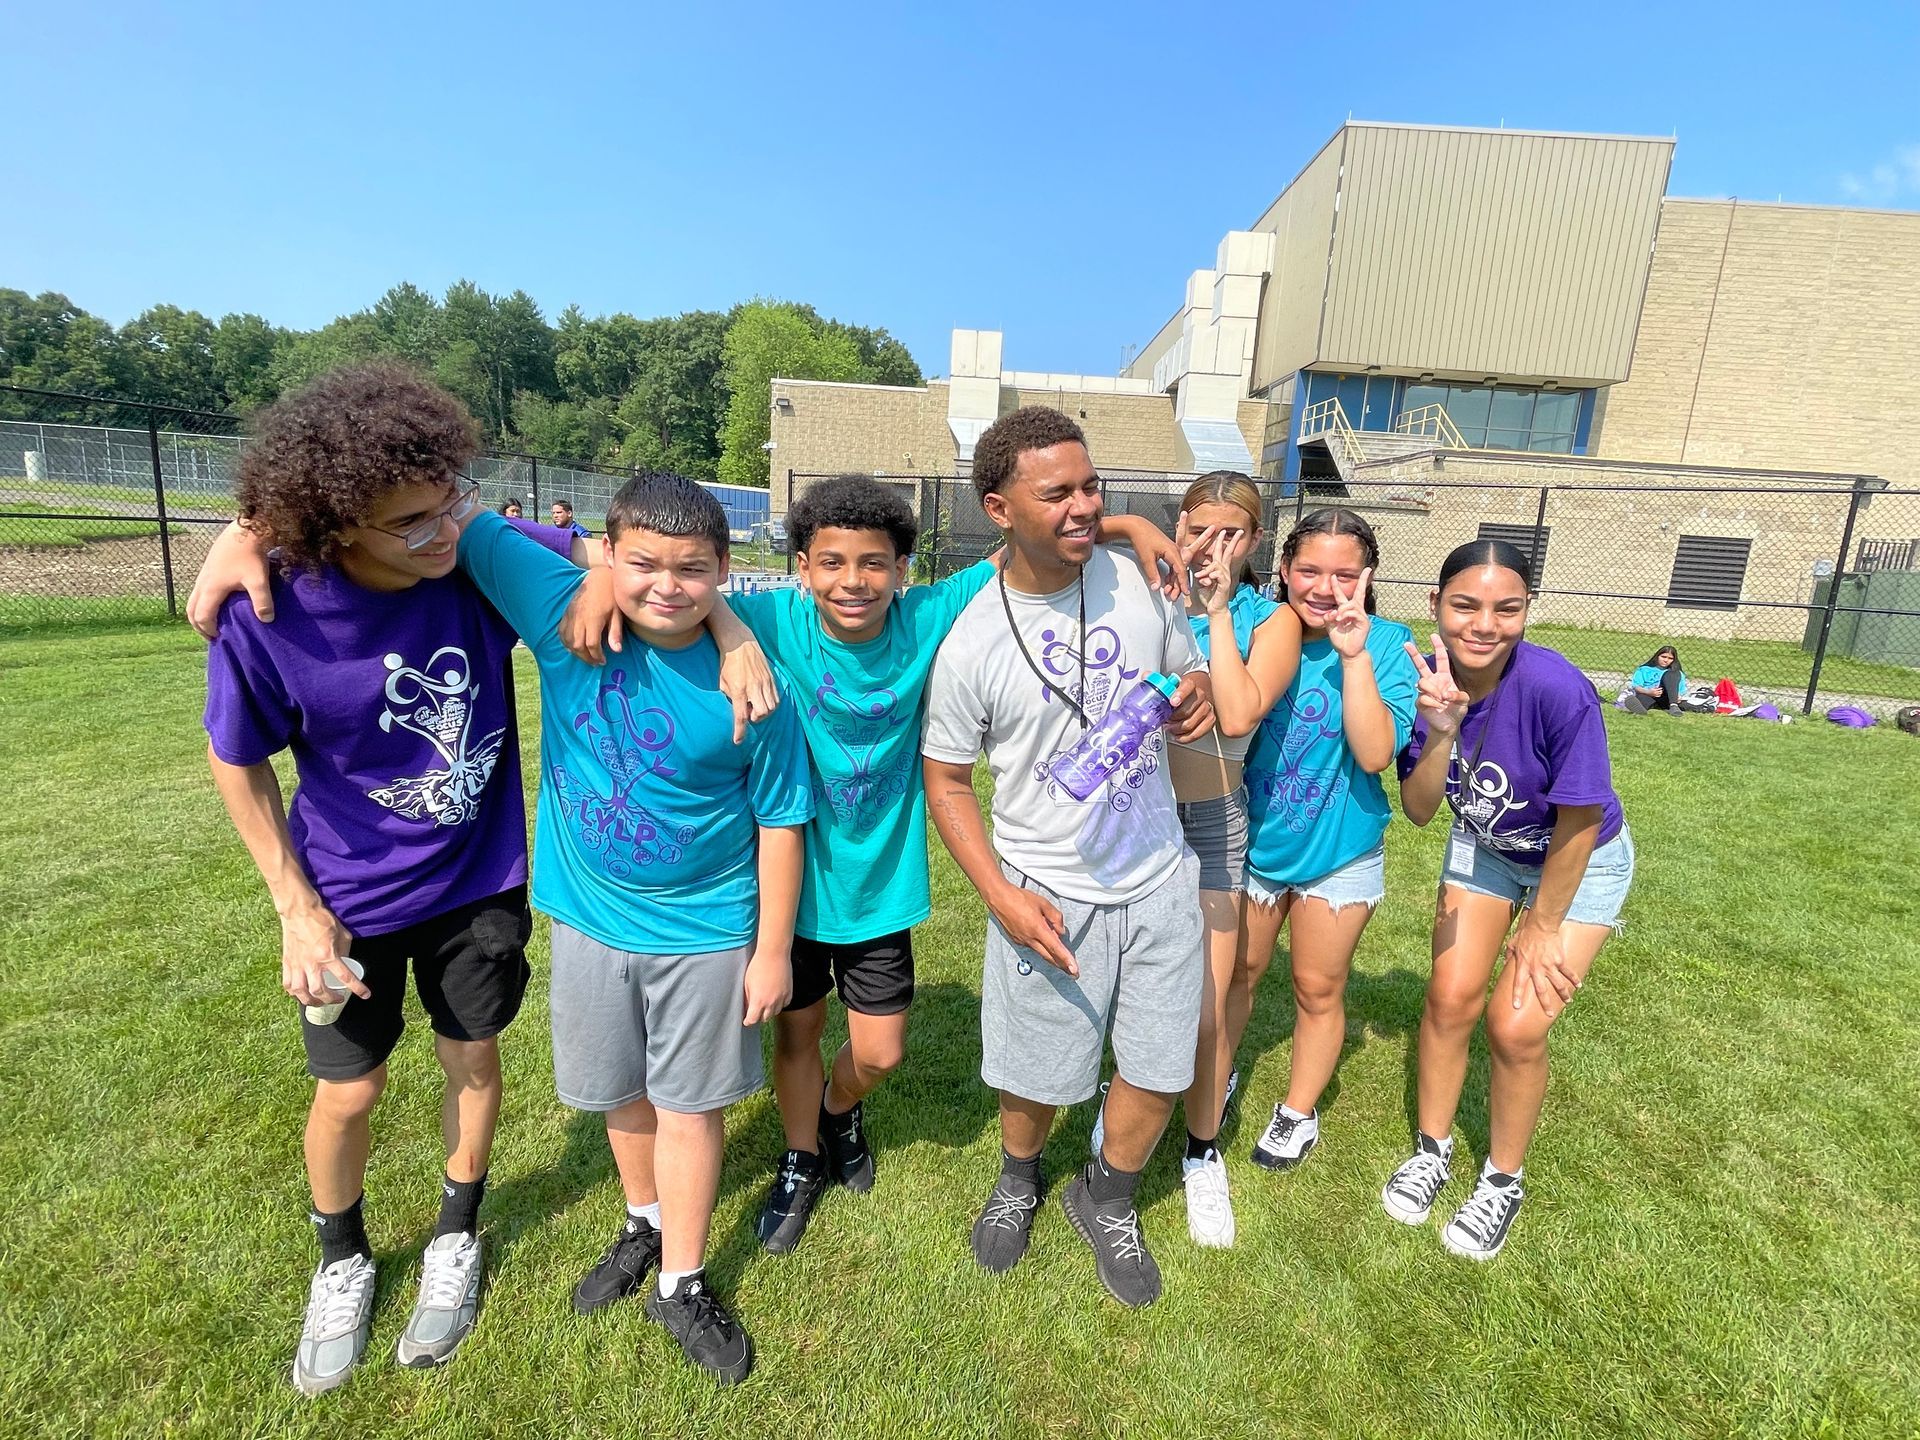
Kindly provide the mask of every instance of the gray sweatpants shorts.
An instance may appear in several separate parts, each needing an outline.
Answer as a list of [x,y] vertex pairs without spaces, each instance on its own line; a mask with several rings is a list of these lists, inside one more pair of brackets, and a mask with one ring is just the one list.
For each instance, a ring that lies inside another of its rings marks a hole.
[[1070,1105],[1092,1097],[1098,1086],[1105,1038],[1110,1030],[1120,1077],[1139,1089],[1168,1094],[1183,1092],[1192,1082],[1204,969],[1204,925],[1198,899],[1199,861],[1189,850],[1175,873],[1155,891],[1128,905],[1095,905],[1063,898],[1003,862],[1002,871],[1010,881],[1047,899],[1060,911],[1080,975],[1072,978],[1036,952],[1017,946],[990,915],[982,987],[982,1080],[989,1086],[1041,1104]]
[[615,950],[557,920],[552,925],[550,1004],[556,1089],[562,1102],[576,1109],[603,1113],[644,1097],[669,1112],[696,1114],[724,1107],[761,1089],[763,1076],[759,1026],[744,1026],[744,978],[752,947],[705,954],[659,955]]

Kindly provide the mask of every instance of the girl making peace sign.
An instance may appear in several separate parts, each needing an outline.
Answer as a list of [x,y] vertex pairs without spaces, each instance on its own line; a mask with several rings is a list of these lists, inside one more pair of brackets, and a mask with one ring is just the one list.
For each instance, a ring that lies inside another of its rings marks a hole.
[[[1470,1035],[1484,1011],[1491,1059],[1491,1146],[1477,1186],[1441,1234],[1446,1249],[1471,1259],[1491,1259],[1503,1245],[1520,1207],[1522,1165],[1540,1114],[1547,1081],[1547,1035],[1614,929],[1632,877],[1635,854],[1612,783],[1600,703],[1591,683],[1563,656],[1523,640],[1531,588],[1528,558],[1510,543],[1482,540],[1460,546],[1446,557],[1431,601],[1438,632],[1430,673],[1411,643],[1407,652],[1421,664],[1416,731],[1400,760],[1403,810],[1415,824],[1427,825],[1445,799],[1455,818],[1438,897],[1432,947],[1433,967],[1419,1036],[1417,1148],[1382,1190],[1383,1206],[1403,1223],[1422,1224],[1449,1177],[1452,1126],[1466,1072]],[[1488,1009],[1488,982],[1503,953],[1506,960]]]
[[1380,777],[1408,737],[1413,722],[1416,672],[1406,653],[1408,627],[1375,617],[1371,581],[1379,546],[1369,523],[1350,509],[1330,508],[1312,512],[1295,525],[1281,546],[1279,565],[1287,603],[1299,619],[1303,636],[1297,676],[1262,724],[1246,765],[1250,833],[1245,941],[1227,997],[1226,1021],[1231,1049],[1237,1049],[1282,925],[1291,920],[1290,954],[1296,1012],[1288,1090],[1251,1155],[1265,1168],[1286,1169],[1303,1160],[1318,1138],[1317,1103],[1337,1065],[1345,1037],[1344,995],[1352,956],[1373,909],[1384,896],[1383,835],[1391,814]]

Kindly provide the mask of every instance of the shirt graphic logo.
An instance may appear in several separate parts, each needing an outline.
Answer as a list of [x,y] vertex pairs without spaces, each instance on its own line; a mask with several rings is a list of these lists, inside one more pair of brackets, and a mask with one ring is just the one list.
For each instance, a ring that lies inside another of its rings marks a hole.
[[871,831],[889,801],[906,793],[918,755],[908,755],[876,766],[875,753],[909,717],[898,712],[899,698],[891,688],[858,694],[842,690],[832,672],[823,672],[807,717],[820,720],[838,756],[814,756],[820,779],[814,787],[816,802],[828,805],[836,816],[856,837]]
[[1498,826],[1511,812],[1526,808],[1527,799],[1514,797],[1511,779],[1500,765],[1490,760],[1482,760],[1465,776],[1457,748],[1448,767],[1447,792],[1464,826],[1477,837],[1487,840],[1494,848],[1512,851],[1546,851],[1552,838],[1551,826],[1522,826],[1500,834]]
[[694,838],[694,829],[659,816],[642,804],[635,792],[647,776],[674,777],[678,772],[669,762],[675,729],[671,716],[659,708],[634,709],[627,690],[628,678],[625,668],[610,668],[602,675],[593,706],[575,716],[573,725],[605,770],[604,782],[577,775],[558,764],[551,770],[562,813],[587,852],[596,855],[611,875],[623,879],[639,867],[677,864]]
[[435,651],[422,670],[408,666],[400,653],[388,653],[383,660],[389,673],[384,689],[386,705],[376,722],[383,732],[392,733],[396,725],[427,740],[444,764],[417,776],[397,778],[390,785],[368,792],[373,800],[407,819],[428,820],[438,826],[457,826],[473,819],[498,758],[505,732],[504,724],[475,742],[471,737],[472,707],[480,686],[473,679],[468,655],[461,647],[445,646]]
[[1281,813],[1290,832],[1303,833],[1347,791],[1348,783],[1344,770],[1336,766],[1331,772],[1309,773],[1303,768],[1307,755],[1323,741],[1342,738],[1342,725],[1328,690],[1317,686],[1304,690],[1296,701],[1287,695],[1265,723],[1279,735],[1279,768],[1252,781],[1252,788],[1268,813]]

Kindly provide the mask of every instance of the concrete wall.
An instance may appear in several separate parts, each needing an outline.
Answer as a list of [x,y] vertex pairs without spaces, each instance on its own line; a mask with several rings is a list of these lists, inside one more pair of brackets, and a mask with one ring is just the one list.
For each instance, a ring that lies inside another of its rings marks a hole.
[[1606,393],[1595,448],[1602,455],[1693,463],[1866,472],[1907,488],[1920,485],[1920,213],[1669,199],[1665,205],[1630,377]]
[[776,515],[784,515],[792,500],[786,488],[787,471],[830,473],[954,473],[955,445],[947,425],[947,389],[940,381],[925,387],[892,387],[774,379],[771,388],[774,399],[786,398],[792,409],[783,411],[776,403],[771,420],[771,437],[776,447],[770,454],[771,511]]

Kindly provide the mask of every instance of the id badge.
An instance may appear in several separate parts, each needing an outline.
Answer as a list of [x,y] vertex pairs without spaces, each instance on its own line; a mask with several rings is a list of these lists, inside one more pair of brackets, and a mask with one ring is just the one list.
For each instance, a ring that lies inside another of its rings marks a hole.
[[1472,836],[1462,830],[1457,829],[1450,834],[1446,872],[1466,879],[1473,875],[1476,843]]

